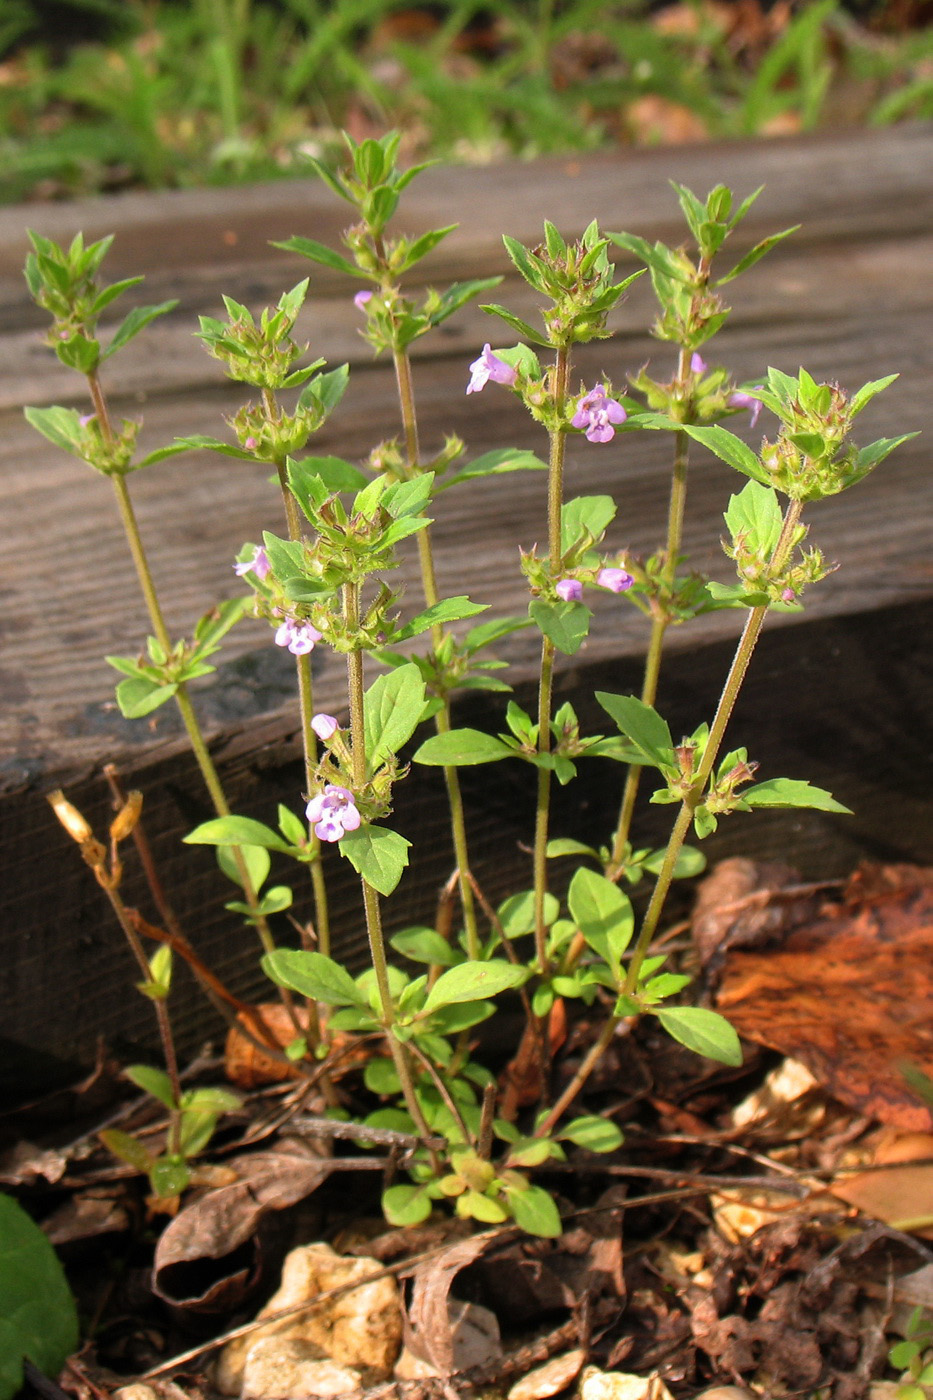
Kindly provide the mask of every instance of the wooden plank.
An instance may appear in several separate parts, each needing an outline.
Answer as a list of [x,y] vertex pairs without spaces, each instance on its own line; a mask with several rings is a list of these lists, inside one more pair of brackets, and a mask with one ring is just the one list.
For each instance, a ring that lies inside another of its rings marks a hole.
[[[756,750],[769,769],[834,785],[842,774],[860,814],[848,827],[828,817],[766,817],[725,829],[718,850],[773,851],[775,833],[818,874],[850,865],[859,854],[923,859],[933,833],[915,752],[930,751],[929,650],[916,645],[931,616],[929,439],[933,132],[920,128],[430,173],[412,186],[407,218],[412,230],[462,219],[432,267],[436,281],[502,271],[501,229],[533,241],[546,215],[572,233],[597,214],[604,226],[675,240],[681,236],[669,176],[703,191],[721,179],[744,192],[766,180],[745,241],[802,219],[807,227],[736,287],[736,313],[716,347],[738,377],[755,377],[769,361],[791,371],[799,363],[850,388],[880,373],[900,369],[903,378],[866,412],[863,437],[926,429],[863,485],[812,510],[813,537],[842,567],[808,599],[806,620],[774,619],[751,678]],[[88,1058],[97,1035],[151,1041],[146,1005],[124,995],[132,973],[97,891],[49,814],[40,790],[65,778],[99,825],[107,810],[96,769],[113,756],[146,791],[149,831],[197,946],[244,992],[258,987],[251,945],[231,935],[220,883],[200,852],[178,846],[177,833],[208,814],[167,708],[132,726],[115,713],[105,652],[133,654],[148,629],[105,481],[35,437],[18,412],[22,402],[80,401],[37,335],[42,319],[27,300],[20,272],[27,222],[56,238],[118,231],[112,275],[147,272],[143,301],[179,294],[183,306],[121,363],[112,385],[120,412],[145,414],[144,443],[154,447],[181,433],[216,433],[244,398],[190,337],[196,312],[217,312],[221,288],[259,307],[305,273],[306,265],[268,248],[266,240],[300,231],[333,242],[347,216],[322,186],[303,184],[145,196],[0,212],[0,511],[5,525],[3,651],[0,662],[0,1022],[8,1039],[57,1061]],[[261,471],[206,454],[168,461],[131,481],[171,627],[181,634],[213,599],[233,594],[232,558],[243,540],[280,527],[280,504]],[[291,666],[260,623],[244,623],[199,699],[236,807],[268,818],[279,799],[295,805],[302,781],[295,750]],[[525,610],[525,593],[515,563],[516,527],[528,546],[545,533],[541,478],[525,473],[443,495],[435,529],[442,590],[467,592],[501,612]],[[456,431],[474,455],[495,446],[544,444],[515,401],[494,389],[465,398],[465,367],[486,338],[498,339],[488,318],[474,311],[422,346],[415,376],[426,452]],[[356,459],[398,429],[393,376],[358,339],[348,283],[318,270],[303,333],[332,358],[354,362],[349,394],[314,446]],[[621,509],[609,543],[648,552],[663,536],[670,444],[659,434],[620,435],[609,448],[570,443],[569,492],[613,491]],[[644,623],[622,599],[601,599],[590,643],[560,674],[561,694],[585,697],[597,685],[637,689]],[[719,613],[673,633],[669,704],[687,729],[713,704],[737,620]],[[478,864],[494,895],[525,872],[509,818],[529,804],[512,779],[481,770],[465,778],[477,828]],[[435,888],[451,864],[438,819],[439,790],[418,782],[400,790],[399,825],[418,837],[425,862],[394,910],[401,923],[429,916]],[[695,453],[685,546],[697,568],[730,577],[719,548],[720,513],[737,479],[719,463]],[[643,286],[624,308],[613,340],[582,348],[576,365],[584,381],[664,363],[668,352],[642,333],[649,298]],[[567,795],[593,836],[603,835],[617,794],[608,764]],[[343,949],[360,948],[361,924],[345,862],[335,858]],[[176,1016],[184,1045],[206,1033],[198,994],[182,981]],[[336,658],[320,654],[316,693],[321,708],[340,709],[344,681]],[[531,635],[517,634],[508,647],[520,685],[533,675],[537,649]],[[513,278],[498,295],[531,314],[531,302]],[[399,572],[415,604],[417,575],[410,557]],[[904,706],[919,749],[902,737]],[[477,722],[496,721],[474,700]]]

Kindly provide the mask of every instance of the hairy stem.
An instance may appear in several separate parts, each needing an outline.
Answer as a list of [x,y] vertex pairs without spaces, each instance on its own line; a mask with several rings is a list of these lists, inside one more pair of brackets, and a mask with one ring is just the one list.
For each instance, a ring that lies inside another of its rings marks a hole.
[[[467,835],[462,796],[458,772],[454,765],[444,765],[443,771],[448,800],[453,845],[458,875],[458,883],[469,959],[475,960],[479,958],[480,943],[470,869]],[[407,470],[412,476],[420,467],[420,451],[410,358],[405,350],[397,349],[393,352],[405,444]],[[425,603],[429,608],[439,601],[432,544],[429,525],[417,534],[420,572]],[[451,730],[451,710],[449,698],[445,693],[442,697],[443,707],[435,717],[435,729],[440,734]],[[439,623],[431,628],[432,644],[436,651],[443,641],[444,631]]]
[[[550,571],[553,582],[558,579],[562,562],[561,519],[566,432],[562,420],[569,379],[570,362],[569,349],[562,345],[557,351],[553,375],[553,398],[557,425],[551,430],[548,481],[548,542]],[[533,866],[534,886],[534,915],[536,956],[540,973],[546,977],[549,970],[546,948],[545,900],[547,889],[547,855],[551,770],[538,768]],[[551,744],[550,728],[555,647],[548,637],[543,637],[539,682],[537,752],[542,755],[549,752]]]

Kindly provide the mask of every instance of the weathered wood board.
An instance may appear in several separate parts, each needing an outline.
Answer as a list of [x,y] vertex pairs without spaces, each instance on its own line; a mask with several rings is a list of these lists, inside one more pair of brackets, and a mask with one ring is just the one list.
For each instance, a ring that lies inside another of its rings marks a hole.
[[[63,779],[103,823],[106,803],[96,772],[111,757],[147,792],[148,830],[199,948],[242,989],[257,985],[251,951],[213,899],[223,891],[203,854],[177,847],[178,832],[207,813],[167,708],[133,726],[116,714],[104,652],[133,654],[148,629],[106,482],[35,436],[20,416],[23,403],[82,402],[79,385],[41,344],[42,316],[29,302],[20,273],[28,224],[57,239],[116,231],[111,276],[147,273],[140,301],[177,296],[181,305],[116,361],[108,384],[118,412],[143,415],[148,447],[187,433],[219,434],[244,397],[193,339],[197,313],[218,313],[222,290],[258,308],[310,271],[312,292],[301,328],[313,352],[353,365],[349,394],[314,446],[355,459],[398,430],[393,377],[359,339],[351,284],[267,246],[296,232],[334,242],[347,213],[322,185],[301,183],[0,210],[0,505],[5,531],[0,706],[0,946],[0,1035],[62,1059],[87,1058],[98,1035],[149,1038],[147,1008],[127,996],[128,964],[99,894],[52,820],[40,793]],[[813,537],[841,568],[811,595],[804,621],[777,622],[757,666],[756,753],[789,772],[834,786],[859,763],[855,823],[783,817],[790,848],[836,871],[863,852],[923,859],[932,826],[919,775],[929,749],[929,649],[920,638],[933,586],[929,546],[933,272],[933,132],[913,128],[427,173],[410,187],[404,222],[412,231],[459,220],[460,227],[433,257],[433,281],[507,272],[500,232],[534,241],[546,216],[572,235],[596,215],[604,227],[678,240],[680,215],[667,181],[675,178],[702,192],[721,180],[743,193],[766,183],[739,245],[798,221],[804,227],[734,288],[735,314],[717,343],[720,359],[742,377],[800,364],[849,388],[894,369],[903,377],[864,414],[865,436],[925,428],[863,485],[812,510]],[[279,525],[279,502],[261,473],[207,453],[169,460],[132,480],[134,498],[170,622],[180,635],[212,601],[235,591],[230,562],[242,542]],[[266,625],[246,622],[234,635],[219,676],[206,685],[200,700],[238,809],[268,816],[275,800],[298,801],[289,660],[270,645]],[[543,536],[542,479],[529,472],[446,493],[435,526],[441,586],[513,612],[525,606],[514,546]],[[473,455],[496,446],[543,446],[516,403],[494,389],[465,398],[466,367],[485,339],[509,343],[477,309],[419,344],[416,383],[426,453],[456,431]],[[612,491],[621,509],[610,542],[648,551],[662,539],[669,444],[659,434],[630,434],[605,447],[571,443],[568,492]],[[644,627],[632,608],[606,597],[585,650],[564,668],[564,691],[637,688]],[[714,700],[737,618],[717,613],[672,636],[674,709],[691,728]],[[663,366],[670,351],[645,335],[651,295],[641,283],[620,311],[613,339],[581,349],[576,367],[586,383],[606,372],[619,383],[646,360]],[[685,545],[696,566],[729,577],[718,543],[721,512],[736,479],[719,463],[695,453]],[[502,767],[470,775],[469,786],[482,811],[478,862],[496,893],[520,860],[502,826],[514,790]],[[429,835],[427,865],[397,915],[423,917],[450,862],[431,801],[400,794],[401,820]],[[340,707],[344,683],[336,658],[322,656],[316,684],[321,708]],[[606,774],[571,799],[605,825],[613,800]],[[744,828],[730,825],[718,847],[752,849],[773,823],[760,816]],[[183,987],[176,1014],[187,1045],[199,1035],[197,994]],[[519,682],[531,678],[537,647],[521,633],[509,647]],[[495,297],[533,317],[533,299],[509,276]],[[350,944],[360,939],[351,882],[344,880]],[[927,744],[908,748],[908,724],[927,728]],[[823,679],[823,662],[843,665],[843,681]],[[414,567],[401,570],[412,599],[418,594]],[[801,693],[812,721],[805,732],[797,708]]]

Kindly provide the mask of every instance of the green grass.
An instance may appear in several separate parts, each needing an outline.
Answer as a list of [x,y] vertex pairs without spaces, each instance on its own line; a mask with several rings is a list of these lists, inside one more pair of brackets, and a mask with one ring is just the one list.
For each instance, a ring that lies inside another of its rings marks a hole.
[[423,32],[405,37],[414,0],[229,0],[59,0],[59,8],[88,29],[102,26],[106,37],[55,46],[43,37],[40,0],[6,0],[0,6],[0,171],[5,198],[58,197],[129,186],[161,187],[244,181],[303,173],[305,154],[326,155],[338,145],[341,126],[366,135],[400,127],[410,154],[471,161],[574,151],[687,136],[717,138],[816,128],[842,119],[870,124],[933,116],[933,37],[920,32],[891,38],[868,32],[833,0],[802,4],[789,24],[768,38],[727,33],[701,0],[680,4],[681,31],[668,29],[637,0],[451,0],[431,6]]

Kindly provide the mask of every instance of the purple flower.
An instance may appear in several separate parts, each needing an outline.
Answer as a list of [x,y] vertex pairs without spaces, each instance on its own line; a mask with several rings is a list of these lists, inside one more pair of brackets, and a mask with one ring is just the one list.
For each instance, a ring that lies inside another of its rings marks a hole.
[[626,419],[626,412],[620,403],[608,397],[604,386],[597,386],[581,398],[571,422],[574,427],[585,430],[585,435],[588,441],[602,443],[610,441],[615,435],[614,424],[622,424]]
[[796,600],[796,593],[792,588],[786,587],[781,594],[781,600],[786,603],[790,603]]
[[322,639],[322,634],[308,622],[302,623],[291,617],[287,617],[277,630],[274,638],[276,645],[287,648],[292,654],[298,656],[310,653],[313,649],[316,643]]
[[92,412],[79,416],[79,425],[83,428],[87,427],[94,419],[96,415]]
[[698,352],[694,352],[691,357],[690,364],[690,369],[693,374],[701,375],[705,373],[708,367],[706,363]]
[[330,739],[339,727],[335,717],[322,713],[313,716],[310,727],[323,743]]
[[361,823],[360,813],[355,805],[353,795],[347,788],[328,783],[322,792],[309,801],[306,808],[306,818],[313,826],[315,834],[321,841],[338,842],[345,833],[358,829]]
[[371,299],[373,295],[373,290],[364,289],[358,292],[353,298],[354,303],[358,310],[364,311],[366,305]]
[[631,587],[634,581],[632,576],[624,569],[616,567],[606,567],[599,570],[596,579],[597,584],[614,593],[619,593]]
[[466,394],[481,391],[489,380],[510,386],[515,384],[517,377],[517,371],[492,352],[490,344],[486,343],[479,358],[470,364],[471,377]]
[[253,436],[248,436],[243,443],[244,450],[251,451],[255,451],[259,445],[257,439]]
[[270,571],[270,563],[263,546],[255,546],[251,559],[235,563],[233,567],[236,575],[242,577],[249,573],[254,573],[259,580],[264,580]]
[[582,600],[583,590],[581,582],[573,578],[566,578],[559,580],[555,587],[556,594],[565,602],[578,602]]
[[[743,391],[735,391],[728,397],[728,405],[737,408],[748,408],[751,414],[750,421],[750,426],[754,428],[762,408],[762,402],[751,393],[747,393]],[[756,392],[764,386],[758,385],[753,387]]]

